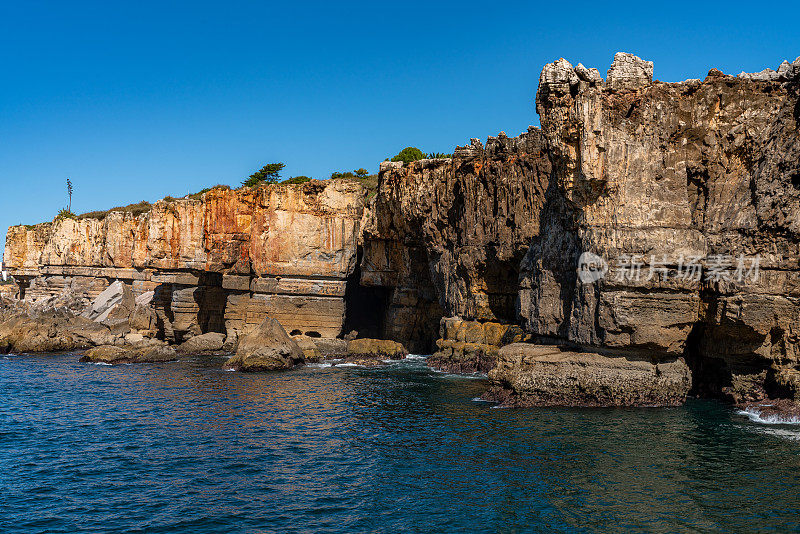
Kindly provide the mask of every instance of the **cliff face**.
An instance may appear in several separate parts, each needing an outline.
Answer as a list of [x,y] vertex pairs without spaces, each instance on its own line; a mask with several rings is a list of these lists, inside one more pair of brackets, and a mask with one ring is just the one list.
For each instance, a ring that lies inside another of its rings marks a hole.
[[168,339],[180,340],[206,331],[242,331],[260,323],[268,313],[290,329],[333,338],[341,333],[344,316],[345,280],[355,267],[357,243],[365,196],[361,184],[348,181],[332,181],[234,191],[214,188],[200,200],[183,199],[155,202],[151,211],[137,217],[121,212],[111,212],[103,219],[65,219],[32,227],[10,227],[4,258],[10,274],[18,280],[24,297],[37,298],[57,294],[68,288],[88,299],[94,298],[115,279],[129,283],[137,297],[153,290],[152,302],[158,313],[161,332]]
[[[550,162],[544,150],[544,139],[538,129],[531,129],[515,139],[504,135],[489,139],[485,148],[476,139],[467,147],[457,147],[452,158],[420,161],[407,164],[386,162],[381,165],[378,191],[364,229],[364,255],[361,278],[362,285],[390,287],[389,306],[383,328],[390,336],[410,344],[411,350],[429,349],[438,335],[440,316],[458,316],[475,320],[514,322],[520,262],[532,237],[539,232],[539,218],[550,171]],[[422,320],[424,327],[407,329]]]
[[[207,331],[246,332],[269,314],[292,332],[333,337],[348,333],[400,341],[414,353],[436,352],[428,362],[445,369],[489,372],[495,396],[512,404],[565,402],[557,384],[584,383],[585,404],[629,403],[676,404],[693,388],[696,392],[742,402],[773,396],[800,399],[800,279],[800,58],[775,70],[729,77],[712,68],[706,79],[674,83],[652,81],[653,65],[629,54],[618,54],[604,80],[599,71],[559,60],[543,68],[536,103],[542,125],[512,139],[502,134],[455,150],[452,158],[381,164],[377,194],[365,208],[363,187],[354,182],[334,181],[236,191],[213,189],[200,200],[161,201],[140,218],[113,212],[101,221],[87,219],[9,229],[4,260],[28,297],[47,296],[69,288],[90,299],[115,279],[124,280],[139,298],[150,293],[162,337],[177,341]],[[546,348],[499,349],[519,342],[544,344]]]
[[[739,401],[764,396],[765,390],[785,388],[796,382],[798,305],[798,255],[800,212],[800,150],[798,82],[786,78],[758,81],[744,76],[737,78],[712,70],[706,79],[675,83],[651,82],[652,65],[632,57],[618,55],[605,83],[562,60],[544,67],[536,100],[554,169],[542,217],[544,224],[523,261],[520,288],[521,322],[534,335],[584,347],[601,347],[648,354],[656,360],[686,355],[694,368],[695,387]],[[582,283],[577,267],[582,253],[592,253],[607,263],[608,271],[603,278]]]

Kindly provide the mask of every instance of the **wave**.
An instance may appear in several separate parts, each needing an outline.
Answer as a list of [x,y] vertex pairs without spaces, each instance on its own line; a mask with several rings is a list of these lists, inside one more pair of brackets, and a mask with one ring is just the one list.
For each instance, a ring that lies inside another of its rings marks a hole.
[[332,367],[333,363],[324,361],[323,362],[313,363],[307,364],[307,367],[312,368],[328,368]]
[[763,415],[762,412],[753,408],[749,408],[737,411],[738,414],[747,416],[752,422],[771,425],[800,425],[800,418],[789,416],[783,416],[776,414]]
[[110,363],[104,362],[91,362],[92,365],[103,366],[114,366]]

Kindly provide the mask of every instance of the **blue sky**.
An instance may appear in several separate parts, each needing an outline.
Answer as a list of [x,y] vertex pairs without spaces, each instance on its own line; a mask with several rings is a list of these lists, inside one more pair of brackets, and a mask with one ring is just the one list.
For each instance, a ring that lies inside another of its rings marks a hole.
[[655,78],[666,81],[703,77],[712,66],[729,73],[757,71],[800,56],[799,6],[795,1],[782,6],[733,2],[600,3],[558,2],[408,2],[387,5],[376,2],[89,2],[0,2],[0,127],[0,244],[4,244],[6,225],[49,221],[67,202],[64,182],[69,176],[74,184],[73,210],[77,213],[195,191],[216,183],[236,184],[267,162],[284,161],[285,174],[326,178],[331,172],[364,167],[375,173],[380,161],[410,144],[426,151],[451,152],[454,146],[504,131],[513,136],[538,123],[533,102],[541,66],[561,57],[606,71],[616,51],[628,51],[655,62]]

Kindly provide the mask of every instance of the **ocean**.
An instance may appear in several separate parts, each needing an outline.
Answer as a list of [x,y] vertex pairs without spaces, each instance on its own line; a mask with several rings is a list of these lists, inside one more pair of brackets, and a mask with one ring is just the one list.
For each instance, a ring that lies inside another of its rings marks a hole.
[[573,408],[503,409],[477,399],[486,387],[486,377],[465,377],[433,372],[419,356],[376,369],[315,365],[280,373],[246,374],[221,370],[222,358],[194,358],[172,363],[111,366],[79,362],[75,354],[0,356],[0,532],[294,533],[331,532],[787,532],[800,530],[800,425],[764,420],[713,401],[692,399],[679,408],[577,409]]

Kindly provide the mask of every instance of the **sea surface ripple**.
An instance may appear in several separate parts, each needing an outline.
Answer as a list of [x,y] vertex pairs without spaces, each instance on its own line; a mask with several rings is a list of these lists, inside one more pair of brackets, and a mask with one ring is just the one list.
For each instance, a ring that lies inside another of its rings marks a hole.
[[574,532],[785,532],[800,531],[800,429],[797,425],[766,424],[715,402],[692,400],[684,407],[661,409],[494,409],[494,405],[474,400],[485,388],[486,380],[434,373],[418,358],[376,369],[315,366],[282,373],[247,374],[221,371],[221,359],[209,358],[162,364],[107,366],[79,363],[76,354],[0,357],[0,532],[173,532]]

